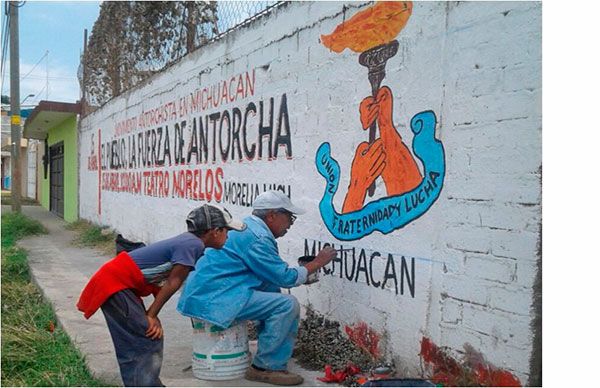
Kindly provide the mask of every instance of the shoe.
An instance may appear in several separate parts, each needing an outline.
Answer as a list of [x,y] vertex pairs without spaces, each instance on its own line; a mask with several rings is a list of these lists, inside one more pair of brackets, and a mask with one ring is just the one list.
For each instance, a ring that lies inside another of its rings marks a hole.
[[262,371],[250,366],[245,373],[245,379],[252,381],[263,382],[276,385],[285,386],[292,386],[302,384],[304,380],[300,375],[286,371],[266,370]]

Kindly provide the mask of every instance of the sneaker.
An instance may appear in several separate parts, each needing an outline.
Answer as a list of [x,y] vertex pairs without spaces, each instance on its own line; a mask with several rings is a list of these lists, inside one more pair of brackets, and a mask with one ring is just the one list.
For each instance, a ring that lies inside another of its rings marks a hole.
[[276,385],[286,386],[290,386],[302,384],[304,380],[300,375],[286,371],[266,370],[262,371],[250,366],[245,373],[245,379],[252,381],[263,382]]

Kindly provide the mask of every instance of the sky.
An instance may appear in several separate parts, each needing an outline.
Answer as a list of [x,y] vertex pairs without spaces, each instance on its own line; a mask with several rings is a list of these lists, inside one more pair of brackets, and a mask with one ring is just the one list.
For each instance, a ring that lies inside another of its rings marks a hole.
[[[20,73],[21,77],[20,98],[23,102],[22,108],[34,107],[41,100],[48,100],[64,102],[74,102],[80,99],[77,75],[80,57],[83,49],[84,31],[87,27],[89,39],[95,21],[98,17],[101,1],[27,1],[20,1],[19,16]],[[3,58],[2,95],[10,95],[10,78],[9,51],[7,46],[6,54]],[[2,27],[0,31],[4,34],[7,18],[5,14],[6,1],[1,0],[2,20]],[[262,8],[275,1],[259,1],[257,7]],[[242,14],[238,16],[241,20],[250,15]],[[32,93],[33,97],[25,98]]]
[[[74,2],[58,1],[21,1],[19,11],[19,40],[21,85],[20,86],[20,98],[23,102],[22,109],[35,106],[41,100],[48,100],[64,102],[76,102],[80,95],[77,74],[81,52],[83,51],[84,29],[88,29],[88,39],[99,13],[100,1],[78,1]],[[10,95],[10,72],[9,51],[8,46],[3,60],[2,95]],[[6,18],[5,11],[5,1],[1,1],[2,9],[2,32],[4,35]],[[33,97],[25,98],[32,93]]]

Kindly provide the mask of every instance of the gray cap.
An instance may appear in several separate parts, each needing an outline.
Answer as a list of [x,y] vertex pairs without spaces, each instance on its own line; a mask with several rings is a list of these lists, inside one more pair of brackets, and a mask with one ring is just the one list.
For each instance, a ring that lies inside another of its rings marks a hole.
[[267,191],[257,196],[253,203],[253,209],[257,210],[266,209],[264,210],[279,209],[284,209],[294,214],[304,214],[305,210],[298,207],[294,205],[291,201],[283,192],[279,191]]
[[186,221],[189,232],[199,232],[215,228],[226,228],[239,231],[245,230],[246,226],[242,221],[234,220],[230,213],[224,208],[214,205],[205,204],[191,211],[188,215]]

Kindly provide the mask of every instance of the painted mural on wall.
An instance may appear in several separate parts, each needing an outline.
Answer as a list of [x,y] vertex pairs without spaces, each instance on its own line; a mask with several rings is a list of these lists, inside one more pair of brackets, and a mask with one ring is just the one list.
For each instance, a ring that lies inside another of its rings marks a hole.
[[[439,2],[315,2],[296,2],[277,9],[185,58],[145,84],[118,97],[82,119],[79,144],[80,214],[84,219],[112,227],[131,239],[155,242],[182,229],[181,217],[203,200],[222,205],[241,217],[250,214],[253,199],[264,190],[279,189],[308,211],[279,242],[282,256],[293,266],[300,255],[313,255],[327,244],[338,251],[337,257],[320,271],[320,282],[291,291],[303,305],[311,304],[316,311],[354,330],[361,320],[381,335],[380,354],[391,357],[411,375],[419,375],[428,359],[418,359],[422,335],[457,355],[465,342],[524,383],[532,377],[531,366],[539,357],[535,282],[540,252],[536,250],[541,216],[538,168],[541,164],[541,80],[539,74],[541,30],[541,6],[530,3],[497,3],[491,10],[476,2],[447,6]],[[498,42],[490,25],[507,27]],[[449,144],[464,144],[467,149],[449,153]],[[462,184],[450,185],[444,178],[451,175]],[[497,376],[492,366],[480,376]],[[534,147],[524,158],[521,145]],[[465,166],[466,154],[474,162]]]
[[[321,36],[322,44],[338,54],[347,48],[360,54],[358,60],[360,65],[367,67],[372,94],[363,99],[359,107],[359,118],[362,129],[369,131],[369,140],[358,144],[350,168],[350,180],[341,211],[335,209],[333,199],[339,187],[341,172],[339,164],[331,155],[331,145],[325,141],[318,149],[315,158],[317,170],[326,179],[326,186],[319,207],[322,219],[332,235],[342,241],[357,240],[376,231],[386,234],[403,227],[425,213],[438,198],[442,189],[445,173],[445,162],[443,145],[435,137],[436,117],[434,111],[425,111],[415,114],[409,122],[413,137],[411,151],[393,123],[393,90],[382,83],[385,77],[385,64],[397,54],[399,43],[395,38],[406,25],[412,13],[412,2],[380,2],[375,5],[358,13],[338,26],[331,34]],[[375,183],[380,177],[383,181],[386,193],[384,197],[371,200],[375,192]],[[421,171],[417,158],[422,165]]]
[[102,192],[126,193],[138,196],[161,198],[174,198],[198,201],[217,202],[250,207],[255,197],[267,190],[279,190],[291,197],[291,187],[277,182],[236,182],[228,180],[222,167],[227,162],[249,163],[261,160],[273,161],[282,158],[292,159],[293,155],[287,97],[286,92],[279,96],[255,100],[249,100],[256,95],[256,69],[252,69],[161,103],[148,109],[143,107],[140,113],[128,113],[128,117],[115,123],[113,130],[107,136],[104,130],[98,129],[97,134],[91,134],[91,146],[88,158],[88,170],[98,173],[98,214],[101,214]]

